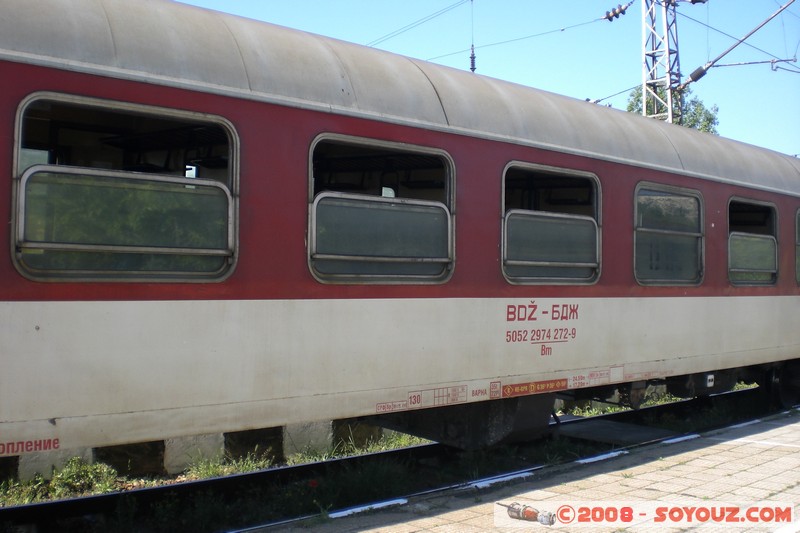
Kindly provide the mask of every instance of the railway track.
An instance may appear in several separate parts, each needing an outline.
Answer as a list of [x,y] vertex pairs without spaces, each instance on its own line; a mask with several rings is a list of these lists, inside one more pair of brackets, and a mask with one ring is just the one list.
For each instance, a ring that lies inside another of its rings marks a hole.
[[[143,525],[145,530],[226,530],[249,527],[253,524],[279,524],[320,515],[333,516],[376,505],[374,501],[388,501],[408,495],[473,486],[477,471],[482,483],[494,483],[528,475],[547,462],[536,458],[536,450],[543,447],[542,440],[531,443],[521,443],[498,450],[463,452],[435,444],[289,467],[274,468],[262,471],[165,486],[12,507],[0,508],[0,532],[23,526],[34,526],[36,531],[67,530],[100,531],[132,524]],[[713,397],[593,417],[565,419],[552,423],[550,435],[569,441],[571,450],[585,457],[597,456],[675,436],[682,432],[653,429],[653,421],[667,419],[682,420],[712,410],[735,410],[737,405],[755,405],[759,390],[747,390]],[[401,471],[412,472],[415,482],[384,490],[364,491],[363,486],[384,484],[387,477]],[[445,474],[477,459],[488,466],[466,468],[471,474]],[[360,485],[360,496],[349,496],[349,484]],[[275,511],[274,498],[286,501],[279,513]],[[622,433],[632,437],[622,444],[617,437]],[[694,431],[714,429],[706,424],[697,426]],[[751,412],[750,418],[761,416],[764,412]]]

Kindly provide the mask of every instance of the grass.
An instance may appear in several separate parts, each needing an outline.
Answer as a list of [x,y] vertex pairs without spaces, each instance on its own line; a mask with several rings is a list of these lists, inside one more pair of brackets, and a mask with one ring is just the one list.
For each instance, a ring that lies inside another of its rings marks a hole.
[[257,450],[243,458],[235,459],[226,456],[220,458],[200,459],[191,464],[186,471],[185,478],[188,480],[198,480],[263,470],[274,466],[272,459],[264,454],[259,454]]
[[[148,487],[184,481],[197,480],[265,469],[277,465],[266,453],[262,454],[257,451],[237,460],[228,456],[215,459],[201,459],[195,462],[180,476],[167,478],[159,477],[140,478],[121,475],[111,467],[102,463],[89,464],[78,458],[71,459],[62,469],[54,471],[52,479],[48,480],[39,475],[28,481],[8,480],[0,481],[0,506],[10,506]],[[505,466],[513,468],[519,459],[537,463],[553,464],[596,452],[587,444],[560,439],[537,444],[536,449],[515,449],[493,454],[483,451],[463,452],[454,463],[433,474],[432,482],[445,482],[465,476],[480,477]],[[322,484],[318,481],[308,480],[287,491],[293,498],[309,492],[320,509],[355,497],[342,488],[334,490],[333,485],[357,485],[363,487],[379,487],[387,485],[386,480],[408,478],[409,474],[396,470],[393,465],[378,465],[376,473],[350,472],[343,474],[349,477],[374,475],[374,483],[349,479]],[[294,465],[317,462],[340,457],[379,452],[428,443],[427,440],[397,432],[385,432],[382,437],[357,445],[354,439],[340,440],[330,451],[297,453],[286,458],[285,465]],[[617,405],[592,403],[575,405],[567,413],[581,416],[590,416],[625,410]],[[675,401],[678,399],[667,395],[652,395],[646,399],[645,405]],[[501,465],[503,456],[509,464]]]
[[89,464],[77,457],[68,461],[63,468],[55,471],[51,479],[47,480],[38,474],[31,480],[27,481],[7,480],[0,482],[0,504],[7,506],[26,504],[50,500],[72,498],[94,494],[101,494],[121,490],[121,484],[116,472],[113,468],[103,464]]
[[[200,459],[192,463],[183,474],[173,477],[130,477],[119,474],[114,468],[102,463],[89,463],[78,457],[69,460],[63,468],[54,470],[51,479],[46,479],[38,473],[32,480],[22,481],[14,479],[0,480],[0,507],[21,505],[59,499],[66,499],[89,495],[151,487],[171,483],[204,479],[261,470],[276,466],[273,460],[266,454],[261,454],[256,451],[242,458],[223,457],[214,459]],[[331,452],[313,452],[299,453],[288,457],[285,464],[292,465],[316,462],[334,458],[383,451],[427,443],[430,441],[399,433],[389,432],[383,438],[370,441],[363,446],[357,446],[352,442],[340,442]]]
[[[557,464],[608,451],[599,444],[563,438],[540,441],[531,445],[507,446],[494,449],[462,452],[443,462],[421,466],[413,466],[392,461],[374,461],[365,466],[352,467],[326,472],[315,478],[298,480],[288,485],[258,488],[224,501],[210,494],[189,502],[167,497],[144,515],[123,502],[113,518],[96,531],[107,529],[130,531],[140,528],[155,531],[219,530],[232,527],[231,517],[238,517],[241,525],[279,519],[283,517],[318,514],[322,521],[329,511],[358,503],[492,475],[499,472],[525,468],[538,464]],[[274,459],[257,451],[242,458],[203,459],[196,461],[180,476],[168,478],[137,478],[121,475],[111,467],[101,463],[90,464],[77,458],[71,460],[48,480],[39,475],[30,481],[0,480],[0,506],[8,506],[140,488],[254,471],[276,466]],[[354,438],[341,440],[330,451],[297,453],[287,458],[285,464],[290,465],[318,462],[333,458],[378,452],[428,443],[426,440],[396,432],[386,432],[383,436],[357,445]],[[581,417],[625,410],[618,405],[580,404],[567,412]],[[680,399],[664,394],[648,396],[643,405],[670,403]],[[713,412],[696,416],[726,421],[732,413]],[[686,424],[683,420],[659,420],[659,425]],[[691,424],[702,423],[695,419]]]
[[371,439],[359,445],[351,438],[337,442],[330,451],[317,451],[309,450],[291,455],[286,458],[286,465],[298,465],[338,458],[386,451],[430,443],[431,441],[410,435],[391,431],[386,431],[382,437],[377,439]]
[[[577,402],[566,409],[559,412],[558,415],[566,414],[583,417],[589,417],[631,410],[631,407],[624,407],[615,403],[606,403],[598,401],[588,401]],[[666,392],[660,392],[656,389],[648,393],[645,397],[640,407],[647,407],[677,402],[683,400]]]

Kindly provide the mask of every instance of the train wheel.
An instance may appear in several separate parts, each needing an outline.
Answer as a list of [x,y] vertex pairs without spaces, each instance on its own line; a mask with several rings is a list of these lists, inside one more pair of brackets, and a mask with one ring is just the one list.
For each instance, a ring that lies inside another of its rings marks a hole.
[[620,384],[617,389],[620,405],[630,407],[635,410],[639,409],[645,398],[647,390],[647,382],[643,381],[639,381],[639,382]]
[[764,385],[767,397],[772,404],[783,408],[789,408],[800,403],[800,360],[794,360],[785,363],[776,368],[770,370],[767,375]]

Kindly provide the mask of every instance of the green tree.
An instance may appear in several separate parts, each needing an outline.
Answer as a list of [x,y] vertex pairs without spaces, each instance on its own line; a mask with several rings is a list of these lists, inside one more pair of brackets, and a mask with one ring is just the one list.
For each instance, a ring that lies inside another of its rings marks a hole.
[[[680,125],[717,135],[718,133],[716,127],[719,122],[717,116],[719,109],[715,104],[708,109],[699,98],[691,95],[691,89],[684,89],[683,94],[684,105],[683,106],[683,113],[679,108],[674,109],[674,114],[681,117]],[[640,85],[630,93],[627,108],[628,112],[642,114],[642,89]],[[666,99],[665,90],[659,87],[659,96]],[[674,103],[675,107],[680,104]]]

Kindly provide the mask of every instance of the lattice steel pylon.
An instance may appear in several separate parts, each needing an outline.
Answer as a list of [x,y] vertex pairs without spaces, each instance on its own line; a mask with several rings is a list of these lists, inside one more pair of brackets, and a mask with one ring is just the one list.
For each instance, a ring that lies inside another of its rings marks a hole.
[[676,12],[677,0],[643,0],[642,5],[643,19],[642,23],[643,61],[642,112],[644,116],[664,120],[671,123],[681,123],[682,100],[681,92],[678,88],[681,83],[681,76],[678,49],[678,38]]

